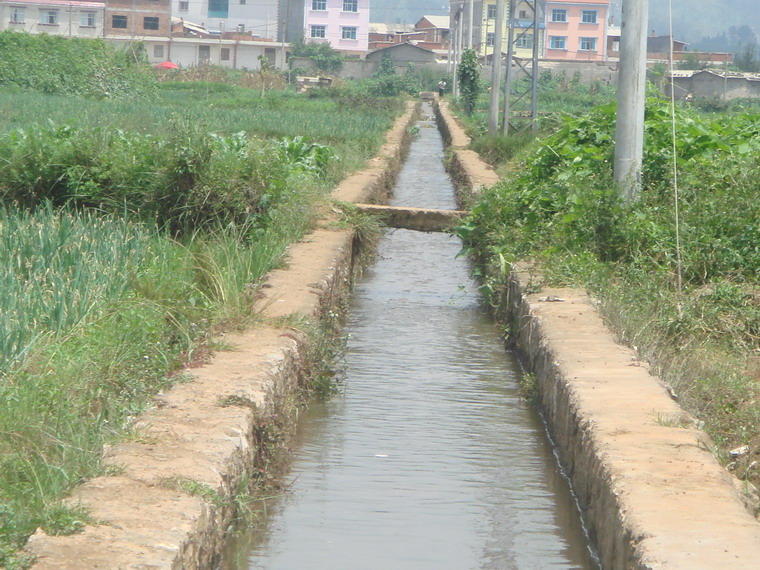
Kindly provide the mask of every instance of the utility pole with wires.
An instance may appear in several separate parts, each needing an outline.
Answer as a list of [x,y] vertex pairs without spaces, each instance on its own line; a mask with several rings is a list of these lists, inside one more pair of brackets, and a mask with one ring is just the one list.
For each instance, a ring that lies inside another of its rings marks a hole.
[[455,99],[459,96],[458,81],[458,62],[461,55],[461,51],[463,8],[463,4],[460,3],[457,11],[454,17],[453,42],[454,42],[452,74],[452,95]]
[[466,41],[466,48],[473,48],[474,23],[474,0],[467,0],[468,4],[468,29]]
[[648,9],[648,0],[624,0],[622,8],[620,68],[618,85],[614,167],[614,179],[621,187],[623,200],[628,203],[638,200],[641,190],[641,172],[643,156],[644,121],[646,78],[646,60]]
[[504,0],[497,0],[496,8],[494,41],[492,57],[492,67],[491,88],[489,106],[489,116],[488,131],[491,136],[497,134],[499,123],[499,111],[501,79],[502,54],[504,11]]

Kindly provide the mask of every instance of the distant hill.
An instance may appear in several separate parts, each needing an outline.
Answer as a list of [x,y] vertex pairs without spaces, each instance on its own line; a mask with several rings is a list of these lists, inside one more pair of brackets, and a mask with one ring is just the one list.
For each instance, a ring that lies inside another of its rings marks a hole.
[[[673,10],[673,28],[675,37],[690,44],[689,49],[729,50],[737,44],[751,43],[753,36],[757,40],[760,36],[760,0],[672,0]],[[447,15],[450,4],[449,0],[370,0],[370,18],[372,22],[414,24],[424,15]],[[650,0],[649,30],[654,30],[657,35],[665,35],[669,33],[669,3],[665,0]],[[623,0],[610,0],[616,23],[620,21],[619,15]]]

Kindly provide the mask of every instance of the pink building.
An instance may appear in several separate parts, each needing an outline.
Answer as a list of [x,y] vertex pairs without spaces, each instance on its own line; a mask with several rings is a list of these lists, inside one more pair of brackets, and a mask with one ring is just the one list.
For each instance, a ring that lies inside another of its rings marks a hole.
[[598,61],[604,61],[607,57],[607,30],[610,0],[546,0],[546,38],[543,57],[550,60]]
[[329,42],[332,48],[345,53],[364,55],[368,49],[369,15],[369,6],[370,0],[306,0],[304,20],[305,24],[304,41]]

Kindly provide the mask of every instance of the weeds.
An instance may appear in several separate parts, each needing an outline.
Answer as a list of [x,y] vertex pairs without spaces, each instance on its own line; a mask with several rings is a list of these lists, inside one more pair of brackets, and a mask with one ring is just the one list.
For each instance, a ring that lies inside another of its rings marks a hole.
[[[580,117],[567,117],[555,132],[529,145],[512,164],[503,182],[484,192],[470,219],[461,226],[459,233],[480,259],[482,272],[498,285],[504,260],[533,259],[543,266],[546,277],[551,283],[586,287],[600,302],[607,321],[678,392],[680,403],[699,420],[723,451],[747,444],[751,452],[738,459],[734,470],[758,485],[760,474],[754,462],[760,452],[760,358],[760,301],[757,189],[758,167],[755,157],[760,147],[759,116],[747,113],[715,116],[701,115],[686,108],[677,110],[678,136],[675,157],[672,151],[668,106],[651,98],[647,105],[642,200],[628,207],[620,203],[612,177],[614,108],[606,105]],[[670,172],[674,159],[679,166],[683,288],[676,287],[677,262]]]

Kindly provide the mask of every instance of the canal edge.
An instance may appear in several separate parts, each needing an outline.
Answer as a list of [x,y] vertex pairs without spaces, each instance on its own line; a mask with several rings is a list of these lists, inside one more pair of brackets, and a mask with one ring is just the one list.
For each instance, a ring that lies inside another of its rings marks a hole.
[[[562,467],[572,483],[592,543],[604,568],[615,569],[755,569],[760,548],[760,525],[747,509],[737,480],[724,470],[712,453],[713,446],[708,437],[672,398],[672,393],[627,347],[617,344],[588,296],[576,289],[547,289],[532,294],[533,275],[528,265],[519,263],[511,271],[504,300],[518,354],[538,386],[538,404],[556,446]],[[465,203],[482,188],[498,182],[498,176],[468,146],[469,140],[445,101],[436,100],[435,109],[440,129],[449,147],[448,167]]]
[[[254,466],[266,443],[261,432],[283,412],[283,404],[294,397],[309,369],[307,335],[287,325],[288,320],[315,322],[340,312],[340,304],[350,288],[356,247],[353,229],[335,229],[324,219],[321,227],[288,248],[288,267],[268,273],[258,303],[265,320],[286,323],[281,326],[263,325],[220,339],[227,349],[215,353],[211,361],[198,368],[185,370],[188,380],[156,398],[156,406],[136,420],[135,429],[139,436],[104,451],[104,458],[114,475],[97,477],[79,486],[66,502],[84,508],[96,523],[86,525],[80,534],[53,537],[40,529],[29,539],[25,551],[35,557],[33,569],[134,568],[208,569],[218,565],[228,529],[235,516],[238,489],[253,473]],[[417,116],[419,104],[411,102],[387,134],[378,155],[368,161],[365,168],[341,181],[330,196],[338,202],[383,203],[393,186],[412,138],[408,128]]]

